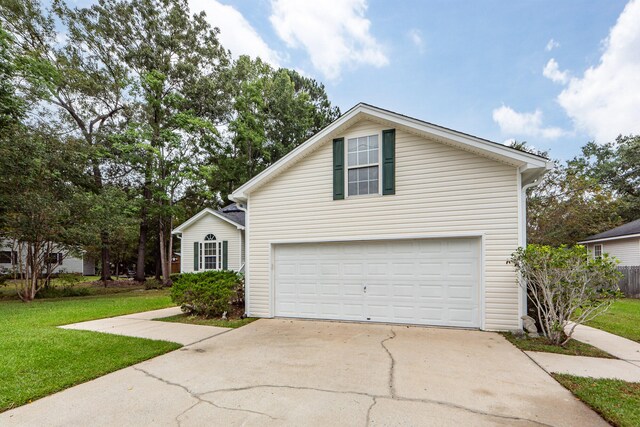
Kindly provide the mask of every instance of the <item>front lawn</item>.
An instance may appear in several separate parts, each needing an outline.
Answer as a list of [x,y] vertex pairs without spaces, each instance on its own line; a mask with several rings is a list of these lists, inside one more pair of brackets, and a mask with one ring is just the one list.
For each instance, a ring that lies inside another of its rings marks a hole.
[[573,393],[581,400],[600,414],[612,425],[623,427],[640,426],[640,383],[632,383],[611,379],[600,379],[586,378],[563,374],[553,374],[554,378]]
[[14,301],[0,301],[0,412],[45,396],[63,389],[178,348],[180,344],[91,332],[59,329],[55,326],[169,307],[173,305],[166,291],[139,291],[113,295],[47,300],[39,300],[29,303]]
[[153,319],[156,320],[170,322],[175,322],[191,324],[220,327],[231,328],[237,328],[248,324],[258,319],[256,318],[233,319],[225,320],[218,318],[206,318],[198,316],[191,316],[187,314],[181,314],[163,318]]
[[570,340],[564,347],[549,344],[544,337],[533,338],[529,337],[521,337],[507,332],[502,334],[507,340],[520,349],[524,351],[531,351],[546,352],[577,356],[582,356],[606,358],[616,358],[613,356],[589,344],[578,341],[574,339]]
[[633,299],[628,298],[615,301],[608,311],[587,323],[587,325],[596,328],[627,338],[635,341],[640,342],[640,299]]

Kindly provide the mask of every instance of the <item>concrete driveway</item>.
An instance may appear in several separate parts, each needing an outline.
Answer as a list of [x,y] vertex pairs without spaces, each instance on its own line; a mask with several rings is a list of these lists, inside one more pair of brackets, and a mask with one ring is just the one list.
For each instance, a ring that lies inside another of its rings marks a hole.
[[237,330],[233,330],[152,360],[118,371],[0,415],[0,426],[20,425],[93,426],[311,425],[352,426],[412,425],[597,426],[606,424],[601,418],[576,399],[527,357],[498,334],[485,332],[384,325],[262,319]]

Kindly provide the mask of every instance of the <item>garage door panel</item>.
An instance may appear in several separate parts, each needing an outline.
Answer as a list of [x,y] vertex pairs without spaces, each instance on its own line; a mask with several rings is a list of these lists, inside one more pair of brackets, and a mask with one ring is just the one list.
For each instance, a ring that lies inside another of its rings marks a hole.
[[275,315],[279,316],[353,320],[472,327],[479,327],[480,239],[459,239],[433,239],[357,242],[292,244],[276,246],[274,259]]

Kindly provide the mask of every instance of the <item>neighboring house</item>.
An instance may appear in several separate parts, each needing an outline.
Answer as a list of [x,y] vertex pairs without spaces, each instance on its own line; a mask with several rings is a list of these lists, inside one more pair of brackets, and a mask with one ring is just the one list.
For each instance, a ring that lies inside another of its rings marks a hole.
[[228,270],[242,271],[244,264],[244,232],[245,212],[234,203],[220,210],[204,209],[176,228],[172,231],[181,239],[180,262],[180,273],[210,270]]
[[596,257],[598,257],[605,253],[617,258],[620,262],[619,266],[640,266],[640,219],[631,222],[601,233],[589,237],[578,243],[586,246],[589,253]]
[[[87,275],[95,275],[95,260],[84,252],[81,256],[75,256],[71,254],[65,254],[62,252],[51,252],[49,261],[50,265],[56,266],[52,272],[55,273],[73,273]],[[19,267],[18,256],[19,251],[17,245],[9,242],[4,242],[0,241],[0,271],[13,271]],[[23,260],[27,256],[23,254]]]
[[246,309],[248,316],[310,318],[449,326],[501,330],[521,329],[521,316],[526,313],[526,298],[512,265],[506,264],[512,253],[525,243],[525,193],[552,165],[542,157],[365,104],[359,104],[270,167],[237,189],[230,198],[246,208]]

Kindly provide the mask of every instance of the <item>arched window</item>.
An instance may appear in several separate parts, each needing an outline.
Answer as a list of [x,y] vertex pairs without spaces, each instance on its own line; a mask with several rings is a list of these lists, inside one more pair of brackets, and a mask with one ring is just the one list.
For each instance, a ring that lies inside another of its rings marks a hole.
[[204,270],[216,270],[222,268],[222,242],[217,242],[215,234],[210,233],[205,236],[204,241],[202,253],[203,258]]

